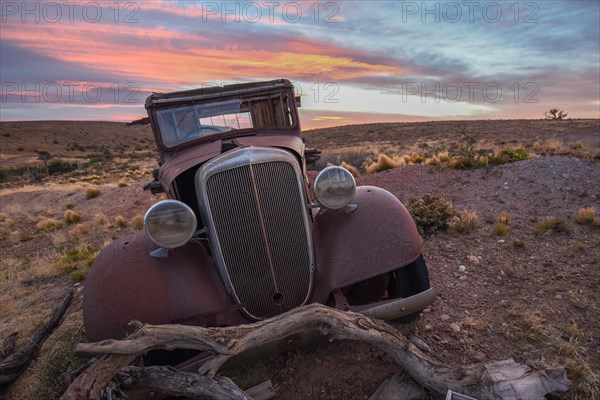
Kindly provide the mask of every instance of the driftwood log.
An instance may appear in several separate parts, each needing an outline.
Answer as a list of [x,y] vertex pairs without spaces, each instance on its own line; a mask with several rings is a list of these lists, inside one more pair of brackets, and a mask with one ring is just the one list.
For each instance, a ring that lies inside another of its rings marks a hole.
[[37,330],[27,344],[20,350],[14,353],[14,348],[17,335],[16,333],[11,334],[5,341],[0,352],[0,385],[6,384],[15,380],[26,368],[29,364],[37,355],[41,347],[46,340],[59,325],[72,300],[73,291],[71,289],[54,311],[48,322]]
[[[230,381],[216,376],[217,371],[230,358],[245,351],[305,330],[316,330],[333,340],[349,339],[367,342],[384,350],[411,376],[424,387],[443,396],[450,390],[483,400],[490,399],[544,399],[544,395],[551,392],[568,390],[570,385],[564,369],[560,365],[545,366],[536,370],[509,360],[460,366],[448,366],[430,357],[388,324],[361,314],[341,311],[317,304],[311,304],[254,324],[220,328],[207,328],[176,325],[144,325],[137,322],[138,331],[124,340],[107,340],[95,343],[81,343],[76,346],[75,352],[96,355],[112,355],[93,365],[72,383],[62,399],[107,398],[119,398],[120,387],[126,389],[144,383],[159,392],[198,398],[206,395],[205,387],[214,390],[220,386],[220,392],[212,392],[214,398],[239,399],[248,397]],[[124,366],[134,357],[156,349],[190,349],[213,352],[213,356],[201,366],[197,374],[182,373],[163,367],[138,368]],[[98,373],[103,377],[99,380],[94,378]]]

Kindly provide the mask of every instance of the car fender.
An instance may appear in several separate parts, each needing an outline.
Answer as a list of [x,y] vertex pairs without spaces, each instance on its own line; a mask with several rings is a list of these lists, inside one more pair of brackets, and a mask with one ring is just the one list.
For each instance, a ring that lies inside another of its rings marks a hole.
[[104,249],[94,262],[87,276],[84,289],[83,310],[86,334],[89,340],[95,341],[111,338],[123,338],[128,332],[128,323],[133,320],[154,324],[176,323],[228,325],[246,322],[239,312],[226,312],[235,308],[223,285],[213,261],[202,244],[191,242],[180,248],[170,250],[167,258],[158,258],[148,255],[158,247],[151,243],[145,235],[141,233],[124,237],[114,242]]
[[316,269],[322,281],[331,289],[340,288],[399,268],[415,261],[421,253],[421,240],[414,221],[405,206],[391,193],[381,188],[370,186],[358,186],[352,203],[358,206],[354,211],[347,213],[341,210],[328,210],[315,216],[314,232],[316,259]]

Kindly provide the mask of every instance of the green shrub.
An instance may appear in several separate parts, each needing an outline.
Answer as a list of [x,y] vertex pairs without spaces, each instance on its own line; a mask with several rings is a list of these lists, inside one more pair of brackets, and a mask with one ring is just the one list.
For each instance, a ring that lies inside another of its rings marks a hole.
[[60,257],[56,260],[56,265],[60,270],[67,271],[73,271],[79,268],[85,269],[89,268],[97,256],[98,251],[93,245],[87,245],[77,248],[65,249]]
[[425,194],[420,198],[414,197],[409,200],[407,207],[415,222],[421,234],[427,237],[439,230],[447,230],[450,223],[457,214],[451,203],[443,199],[439,196],[433,196],[429,194]]
[[72,164],[59,159],[58,159],[51,161],[48,165],[48,171],[50,175],[63,173],[67,173],[72,171],[75,169]]
[[519,149],[513,150],[507,149],[502,150],[502,154],[508,157],[510,161],[519,161],[527,159],[529,155],[526,151]]
[[84,365],[89,357],[75,355],[73,349],[77,343],[85,342],[85,333],[82,324],[63,328],[56,332],[56,342],[45,352],[41,353],[40,357],[32,366],[32,373],[35,378],[30,389],[29,398],[44,399],[58,399],[68,387],[68,374]]

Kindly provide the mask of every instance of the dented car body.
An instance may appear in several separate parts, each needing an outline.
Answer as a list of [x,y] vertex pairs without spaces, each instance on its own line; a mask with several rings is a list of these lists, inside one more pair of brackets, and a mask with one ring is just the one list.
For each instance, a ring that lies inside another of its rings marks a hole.
[[227,326],[247,323],[271,317],[308,303],[317,302],[341,309],[361,312],[382,319],[412,319],[435,298],[421,253],[421,243],[415,224],[403,204],[394,196],[381,188],[355,185],[352,175],[341,167],[326,167],[312,180],[307,169],[308,152],[302,137],[293,87],[287,79],[152,95],[147,100],[148,122],[152,125],[161,163],[149,188],[154,192],[164,192],[167,199],[157,202],[145,215],[144,232],[121,238],[104,249],[93,264],[84,288],[84,318],[86,333],[90,340],[125,337],[131,319],[154,324],[176,323],[206,326]]

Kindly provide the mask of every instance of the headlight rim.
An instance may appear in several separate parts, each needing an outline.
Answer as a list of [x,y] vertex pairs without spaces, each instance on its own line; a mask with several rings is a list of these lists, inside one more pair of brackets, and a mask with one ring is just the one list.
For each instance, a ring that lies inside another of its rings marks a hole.
[[[179,200],[173,199],[164,199],[166,200],[161,200],[152,205],[146,212],[143,219],[144,223],[144,231],[149,240],[154,244],[162,248],[169,249],[173,249],[184,246],[186,244],[191,240],[197,231],[197,218],[193,210],[190,206],[183,202]],[[167,204],[175,204],[178,206],[182,206],[191,216],[192,224],[192,228],[187,236],[185,241],[181,241],[174,245],[166,245],[157,241],[148,231],[148,225],[147,221],[152,211],[162,205]]]
[[[314,181],[313,186],[313,192],[318,203],[321,207],[332,210],[337,210],[342,209],[350,204],[354,198],[356,194],[356,181],[354,177],[350,171],[345,168],[341,166],[331,165],[321,170],[318,174]],[[330,207],[325,204],[319,197],[319,192],[317,189],[317,185],[320,181],[325,173],[332,169],[339,169],[344,171],[350,178],[352,182],[353,189],[352,190],[352,195],[347,203],[343,206],[335,208]]]

